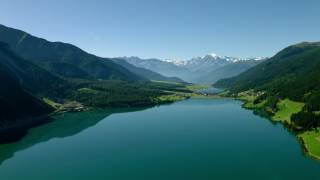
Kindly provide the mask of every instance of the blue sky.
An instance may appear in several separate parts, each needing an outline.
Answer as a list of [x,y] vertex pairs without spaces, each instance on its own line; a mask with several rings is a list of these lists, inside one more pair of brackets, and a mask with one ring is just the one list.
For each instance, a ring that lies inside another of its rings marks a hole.
[[271,56],[288,45],[304,41],[320,41],[320,0],[314,0],[0,0],[0,23],[5,25],[23,30],[40,37],[53,41],[61,41],[74,44],[91,53],[105,57],[128,56],[139,56],[145,58],[151,57],[177,59],[185,59],[210,53],[240,57]]

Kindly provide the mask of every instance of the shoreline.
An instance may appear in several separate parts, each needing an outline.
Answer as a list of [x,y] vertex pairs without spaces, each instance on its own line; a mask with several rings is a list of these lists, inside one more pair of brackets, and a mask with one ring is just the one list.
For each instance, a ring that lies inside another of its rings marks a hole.
[[30,129],[46,124],[54,120],[52,117],[57,115],[61,115],[74,112],[74,113],[88,111],[95,109],[108,110],[112,109],[117,110],[123,110],[132,108],[133,109],[141,109],[150,108],[163,105],[170,104],[180,101],[186,100],[192,97],[184,95],[179,94],[178,98],[162,99],[158,99],[158,101],[151,105],[140,106],[124,107],[86,107],[80,104],[81,108],[79,108],[80,106],[76,106],[65,108],[59,108],[52,112],[48,114],[42,116],[26,118],[27,119],[19,119],[14,122],[10,122],[1,126],[0,129],[0,144],[8,144],[17,142],[27,135]]
[[7,144],[16,142],[20,140],[27,135],[30,129],[37,127],[50,122],[53,116],[73,112],[89,111],[93,109],[100,109],[104,110],[111,109],[115,109],[140,108],[150,108],[167,104],[171,104],[177,102],[189,99],[231,99],[236,100],[242,102],[241,107],[246,109],[251,110],[257,115],[265,117],[273,123],[279,123],[283,125],[287,130],[295,136],[301,147],[304,154],[311,158],[316,160],[320,160],[320,156],[311,152],[307,141],[303,135],[304,133],[308,134],[314,131],[307,131],[302,133],[295,131],[291,128],[286,120],[275,120],[267,111],[260,107],[250,106],[251,100],[239,97],[235,97],[227,96],[223,93],[209,94],[203,94],[193,91],[193,93],[177,93],[167,96],[163,97],[159,97],[155,100],[153,105],[134,107],[85,107],[81,105],[82,107],[80,110],[78,105],[72,108],[63,109],[65,108],[58,109],[50,114],[39,117],[24,119],[26,120],[19,120],[19,123],[15,124],[15,123],[10,124],[6,127],[0,129],[0,144]]
[[[262,117],[262,115],[273,123],[279,123],[291,133],[295,136],[297,140],[301,147],[303,153],[307,156],[315,160],[320,161],[320,156],[313,153],[309,150],[311,149],[303,136],[303,134],[307,133],[311,133],[315,131],[313,130],[302,132],[295,131],[295,130],[289,127],[289,122],[284,119],[276,119],[270,115],[267,111],[260,107],[249,106],[250,103],[252,103],[250,100],[241,98],[239,97],[228,97],[243,102],[242,107],[243,108],[254,111],[253,112],[253,113],[257,113],[257,116],[260,112]],[[320,146],[320,141],[319,144]]]
[[302,149],[304,154],[309,157],[315,160],[320,161],[320,156],[315,155],[308,150],[308,147],[305,141],[302,137],[296,136],[296,137],[299,142],[300,146]]

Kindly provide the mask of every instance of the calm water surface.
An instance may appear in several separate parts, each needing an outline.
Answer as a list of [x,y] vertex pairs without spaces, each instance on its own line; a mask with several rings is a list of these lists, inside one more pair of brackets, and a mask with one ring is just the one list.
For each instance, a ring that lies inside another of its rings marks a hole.
[[127,112],[97,111],[78,113],[70,113],[63,116],[55,117],[56,120],[43,126],[32,129],[24,139],[16,143],[0,146],[0,180],[7,180],[101,180],[172,180],[241,179],[279,180],[284,179],[292,180],[299,179],[309,180],[320,179],[320,162],[304,156],[295,137],[284,129],[281,125],[274,125],[267,120],[255,115],[251,111],[241,108],[241,102],[232,100],[199,100],[194,99],[143,110]]

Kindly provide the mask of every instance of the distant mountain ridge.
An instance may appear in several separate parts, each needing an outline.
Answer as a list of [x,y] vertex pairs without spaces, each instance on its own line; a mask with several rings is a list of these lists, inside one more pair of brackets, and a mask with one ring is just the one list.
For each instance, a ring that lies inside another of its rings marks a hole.
[[240,73],[244,72],[252,67],[256,66],[257,65],[263,61],[263,60],[241,60],[230,63],[224,66],[214,70],[206,74],[199,78],[199,82],[202,83],[210,82],[213,83],[221,79],[233,77],[240,74]]
[[[173,76],[178,77],[186,81],[196,83],[213,83],[221,78],[231,77],[230,75],[234,76],[239,74],[245,70],[257,64],[260,60],[264,60],[266,58],[237,58],[225,56],[219,56],[215,54],[210,54],[202,57],[196,57],[189,60],[185,60],[179,61],[175,60],[147,59],[142,59],[138,57],[121,57],[121,58],[134,65],[138,67],[146,68],[159,73],[166,76]],[[223,66],[235,64],[233,71],[229,73],[226,68],[226,72],[222,72],[224,70]],[[221,68],[219,75],[214,73]],[[240,64],[244,66],[236,66]],[[211,77],[205,77],[207,76],[213,76]],[[239,70],[236,68],[239,67]]]
[[145,68],[134,66],[134,65],[127,62],[126,60],[122,59],[114,58],[113,61],[122,66],[126,68],[130,71],[142,77],[146,78],[146,80],[162,81],[173,82],[185,83],[184,81],[179,78],[175,77],[170,77],[164,76],[158,73]]
[[[36,65],[41,67],[55,75],[65,78],[86,79],[118,80],[129,81],[144,81],[153,80],[164,81],[201,83],[210,84],[222,78],[230,77],[232,75],[237,75],[253,65],[256,65],[250,60],[259,60],[259,58],[252,58],[244,59],[225,56],[219,56],[215,54],[211,54],[201,57],[194,58],[184,61],[178,61],[154,59],[141,59],[137,57],[124,57],[115,59],[123,59],[135,67],[130,66],[122,61],[114,61],[114,58],[102,58],[88,53],[73,45],[60,42],[50,42],[44,39],[33,36],[23,31],[0,25],[0,41],[7,43],[11,48],[13,52]],[[234,68],[223,68],[224,66],[235,63],[240,61],[244,64],[249,64],[240,67],[235,64]]]
[[181,72],[185,72],[189,71],[185,68],[182,68],[173,63],[172,62],[154,58],[150,59],[142,59],[138,57],[132,56],[130,57],[119,57],[120,59],[124,59],[129,63],[134,65],[138,67],[142,67],[159,73],[163,75],[172,76],[174,75],[172,74],[178,74]]
[[262,57],[244,58],[231,57],[229,56],[220,56],[214,53],[210,53],[212,54],[208,54],[202,57],[196,57],[192,58],[189,60],[168,60],[166,61],[172,62],[177,65],[180,66],[186,66],[196,64],[200,64],[198,63],[205,62],[209,63],[212,62],[218,63],[225,62],[234,62],[250,60],[262,60],[266,58]]

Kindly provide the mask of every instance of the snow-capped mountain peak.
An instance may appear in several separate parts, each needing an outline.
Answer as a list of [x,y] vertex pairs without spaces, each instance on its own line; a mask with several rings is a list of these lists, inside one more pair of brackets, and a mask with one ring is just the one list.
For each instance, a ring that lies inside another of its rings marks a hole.
[[[175,76],[181,78],[188,82],[197,82],[204,79],[207,75],[220,69],[222,72],[230,70],[230,68],[223,69],[223,67],[229,65],[236,68],[235,72],[231,67],[232,72],[229,72],[223,75],[225,76],[219,78],[228,77],[229,73],[231,73],[231,75],[235,75],[251,67],[260,62],[254,62],[256,61],[266,59],[264,58],[237,58],[229,56],[220,56],[214,53],[213,53],[200,57],[195,57],[188,60],[170,59],[142,59],[135,57],[124,57],[128,62],[136,66],[148,69],[157,72],[166,76]],[[231,65],[234,64],[234,66]]]
[[210,53],[212,54],[208,54],[211,55],[213,57],[219,56],[218,55],[214,53]]

